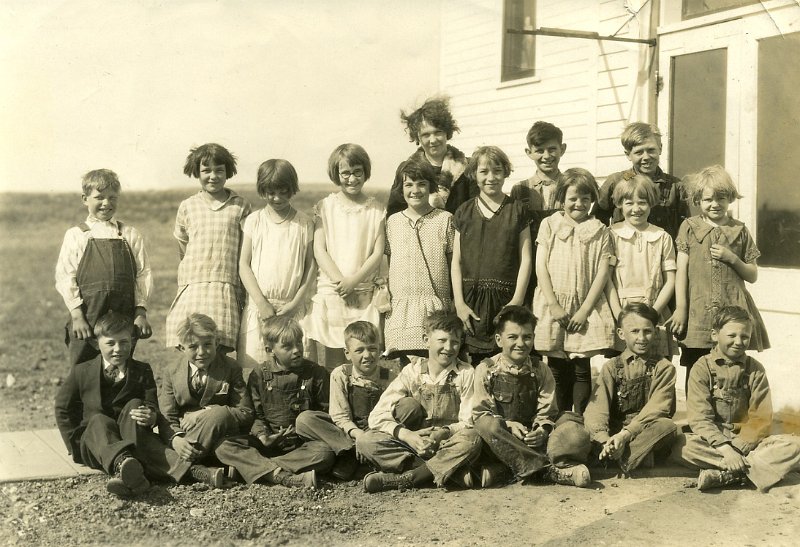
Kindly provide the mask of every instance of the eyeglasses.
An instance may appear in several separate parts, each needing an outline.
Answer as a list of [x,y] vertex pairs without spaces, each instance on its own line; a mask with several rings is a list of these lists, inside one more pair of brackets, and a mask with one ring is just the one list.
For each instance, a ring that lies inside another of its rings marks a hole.
[[363,178],[365,173],[362,169],[357,169],[352,171],[341,171],[339,174],[340,178],[344,180],[348,180],[352,177],[359,179]]

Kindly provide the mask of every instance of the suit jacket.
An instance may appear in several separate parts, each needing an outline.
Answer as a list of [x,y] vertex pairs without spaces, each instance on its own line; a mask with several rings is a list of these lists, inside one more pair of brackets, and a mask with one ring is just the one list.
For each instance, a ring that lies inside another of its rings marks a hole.
[[243,431],[248,431],[253,420],[253,406],[244,381],[241,367],[234,360],[218,354],[216,358],[208,367],[204,391],[199,400],[192,394],[189,384],[190,369],[188,360],[182,357],[175,363],[164,370],[161,388],[158,398],[160,409],[164,419],[159,422],[159,433],[168,444],[176,434],[185,432],[180,424],[181,418],[187,413],[197,411],[214,405],[227,406]]
[[112,401],[102,401],[101,384],[104,375],[102,357],[98,356],[92,359],[75,365],[70,371],[64,383],[56,394],[55,403],[55,416],[58,427],[69,453],[76,457],[80,454],[80,439],[90,418],[99,413],[117,419],[121,410],[130,400],[138,398],[154,409],[158,409],[157,389],[152,370],[149,364],[128,358],[126,372],[123,387]]

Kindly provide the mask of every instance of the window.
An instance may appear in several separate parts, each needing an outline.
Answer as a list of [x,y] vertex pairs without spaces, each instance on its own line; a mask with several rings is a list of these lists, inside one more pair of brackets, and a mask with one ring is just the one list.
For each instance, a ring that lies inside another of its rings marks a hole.
[[758,61],[757,160],[757,242],[762,255],[758,261],[761,266],[800,268],[800,185],[797,181],[798,167],[796,148],[800,140],[800,73],[790,59],[800,59],[800,32],[763,39],[759,41]]
[[535,37],[531,35],[509,33],[506,29],[525,30],[535,30],[535,0],[504,0],[503,31],[501,81],[505,82],[534,76],[535,42]]
[[690,19],[721,11],[758,3],[759,0],[682,0],[682,7],[681,16],[682,20]]

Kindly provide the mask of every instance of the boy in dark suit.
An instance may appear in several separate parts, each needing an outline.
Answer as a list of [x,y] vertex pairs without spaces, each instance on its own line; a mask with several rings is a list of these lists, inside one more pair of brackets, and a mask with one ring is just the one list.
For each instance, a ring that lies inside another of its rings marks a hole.
[[144,492],[150,487],[145,471],[153,478],[172,478],[177,482],[183,475],[177,471],[170,473],[178,458],[151,430],[158,418],[156,386],[150,365],[130,358],[132,346],[133,322],[130,317],[110,311],[95,323],[94,332],[101,355],[72,367],[55,400],[55,414],[58,427],[69,452],[75,461],[96,469],[101,469],[113,477],[107,484],[107,490],[116,495],[127,496]]

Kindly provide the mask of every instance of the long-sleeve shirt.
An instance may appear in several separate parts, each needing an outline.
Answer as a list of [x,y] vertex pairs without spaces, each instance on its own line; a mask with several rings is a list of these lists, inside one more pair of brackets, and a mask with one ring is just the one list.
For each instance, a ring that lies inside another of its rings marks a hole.
[[[636,415],[624,417],[622,428],[627,429],[634,439],[647,426],[658,418],[670,417],[674,409],[676,373],[675,368],[667,359],[660,359],[654,367],[646,401],[640,411]],[[617,358],[605,362],[598,378],[597,383],[584,414],[584,421],[593,441],[606,442],[612,434],[616,434],[620,430],[610,431],[611,412],[620,413],[612,408],[615,403],[615,395],[620,387],[616,369]],[[626,380],[630,381],[643,377],[647,372],[646,361],[626,349],[618,358],[623,362],[623,373]]]
[[[346,433],[354,429],[360,429],[354,420],[353,410],[350,405],[348,379],[343,364],[332,371],[330,377],[330,390],[329,413],[334,424]],[[351,372],[349,381],[350,385],[355,386],[373,387],[384,391],[388,386],[398,375],[398,368],[380,363],[371,376],[362,376],[355,367],[351,367]],[[386,371],[382,375],[381,368]]]
[[[449,429],[453,432],[472,426],[472,404],[474,373],[473,367],[466,363],[459,361],[445,368],[438,376],[434,377],[427,371],[427,358],[417,358],[407,365],[384,392],[379,401],[369,416],[369,427],[392,435],[400,425],[393,416],[393,410],[398,401],[405,397],[414,397],[419,391],[419,385],[426,384],[444,385],[451,373],[455,372],[453,383],[459,393],[460,403],[457,422],[448,425]],[[425,365],[426,372],[423,372],[423,365]]]
[[[77,283],[77,270],[86,249],[90,237],[98,239],[116,239],[120,238],[117,220],[101,221],[89,215],[85,221],[90,230],[86,232],[76,225],[66,231],[55,269],[55,285],[69,311],[79,307],[84,303]],[[146,308],[153,286],[152,272],[142,235],[134,227],[122,222],[122,238],[126,240],[133,254],[136,265],[134,300],[135,306]]]
[[688,380],[687,409],[688,420],[692,431],[704,439],[713,447],[728,443],[744,454],[756,447],[760,441],[769,435],[772,421],[772,406],[770,390],[764,367],[757,361],[746,355],[739,362],[731,362],[715,347],[710,354],[700,358],[693,366]]
[[485,360],[478,365],[475,372],[475,376],[472,413],[474,421],[486,415],[506,420],[490,388],[491,373],[519,376],[534,373],[538,384],[537,408],[531,424],[522,424],[527,427],[537,427],[547,425],[553,427],[558,414],[558,409],[555,397],[555,383],[552,373],[547,365],[538,359],[534,361],[529,358],[526,363],[521,366],[515,366],[500,354],[489,358],[495,364],[490,368]]

